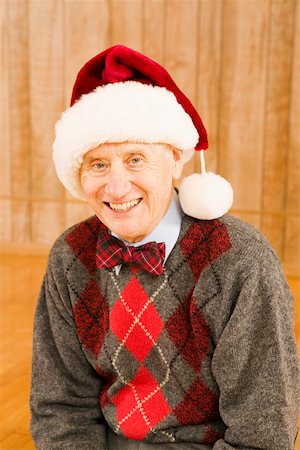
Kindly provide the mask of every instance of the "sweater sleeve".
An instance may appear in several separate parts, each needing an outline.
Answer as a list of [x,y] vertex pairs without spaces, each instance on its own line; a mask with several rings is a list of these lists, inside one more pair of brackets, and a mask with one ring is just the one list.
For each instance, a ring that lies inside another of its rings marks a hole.
[[59,450],[63,449],[82,450],[106,450],[106,428],[99,405],[99,392],[101,379],[85,357],[79,343],[72,314],[67,284],[63,274],[59,267],[55,267],[52,258],[50,257],[46,274],[40,293],[35,315],[34,330],[31,395],[31,430],[37,450]]
[[[226,426],[224,439],[218,440],[212,450],[247,449],[280,450],[294,450],[297,433],[297,421],[299,409],[299,390],[300,386],[299,367],[294,332],[293,300],[276,257],[267,245],[263,248],[258,248],[252,266],[236,296],[235,302],[229,319],[221,334],[214,352],[212,367],[213,372],[220,389],[219,407],[221,416]],[[224,303],[228,300],[223,298]]]

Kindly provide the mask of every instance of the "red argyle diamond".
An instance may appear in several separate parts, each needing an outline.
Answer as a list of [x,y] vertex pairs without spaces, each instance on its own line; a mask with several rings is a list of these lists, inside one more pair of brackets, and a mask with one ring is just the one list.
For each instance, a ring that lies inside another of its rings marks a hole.
[[207,422],[216,420],[219,416],[218,401],[218,395],[211,390],[203,381],[200,377],[197,377],[186,394],[184,399],[177,406],[174,412],[180,424],[187,425]]
[[142,366],[130,383],[124,386],[112,399],[117,409],[117,420],[122,431],[125,436],[131,439],[140,440],[144,438],[154,426],[170,413],[171,409],[166,401],[162,392],[157,382],[150,372],[146,368]]
[[166,324],[165,327],[170,337],[181,355],[196,372],[200,372],[202,362],[206,356],[209,345],[209,340],[210,334],[208,325],[203,315],[195,303],[194,297],[191,300],[191,294],[190,292],[186,298],[173,313]]
[[[193,223],[187,232],[181,243],[181,250],[189,264],[193,273],[195,279],[197,280],[202,272],[210,263],[214,261],[225,252],[229,250],[231,246],[231,241],[225,225],[221,221],[217,220],[197,222]],[[198,246],[194,244],[198,242]]]
[[157,339],[163,327],[163,323],[158,313],[141,285],[137,279],[133,278],[126,286],[113,308],[110,317],[111,328],[114,333],[127,349],[130,352],[141,362],[146,358]]
[[97,356],[103,344],[104,339],[109,326],[109,316],[108,305],[105,299],[102,295],[97,284],[94,280],[90,280],[82,292],[73,309],[75,321],[79,338],[82,343],[87,349],[91,351],[93,355]]
[[106,228],[99,220],[95,215],[85,221],[80,223],[70,231],[65,238],[65,240],[72,249],[76,256],[82,263],[87,270],[91,275],[94,275],[97,269],[96,262],[96,245],[99,231]]

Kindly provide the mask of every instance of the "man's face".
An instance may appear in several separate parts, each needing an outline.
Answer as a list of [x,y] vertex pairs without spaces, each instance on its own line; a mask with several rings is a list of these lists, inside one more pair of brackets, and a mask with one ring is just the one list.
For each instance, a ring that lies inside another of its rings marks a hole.
[[170,204],[173,193],[173,183],[182,173],[182,152],[167,145],[161,144],[150,144],[122,143],[120,144],[103,144],[85,154],[80,173],[80,178],[83,191],[87,195],[89,203],[100,220],[112,231],[120,237],[129,242],[136,242],[141,240],[153,230],[165,214]]

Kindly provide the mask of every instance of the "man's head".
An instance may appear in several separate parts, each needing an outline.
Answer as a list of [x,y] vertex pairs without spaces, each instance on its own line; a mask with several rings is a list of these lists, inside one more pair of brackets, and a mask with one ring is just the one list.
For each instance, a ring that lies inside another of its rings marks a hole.
[[103,144],[85,154],[80,172],[80,183],[89,203],[101,221],[112,231],[129,242],[136,242],[142,239],[150,233],[160,221],[168,209],[173,193],[174,181],[180,177],[183,165],[182,152],[168,145],[162,144],[113,143]]
[[[165,69],[154,61],[139,53],[122,45],[117,45],[104,51],[87,62],[79,72],[73,88],[71,105],[62,115],[56,126],[56,137],[53,147],[53,157],[59,178],[72,195],[87,200],[87,195],[80,178],[80,169],[89,152],[100,146],[128,143],[140,143],[145,146],[164,146],[179,149],[184,163],[192,158],[196,150],[205,150],[208,145],[206,132],[199,115],[189,100],[179,88]],[[184,212],[194,217],[209,219],[218,217],[226,212],[231,204],[232,190],[228,182],[211,174],[206,174],[204,169],[204,174],[195,176],[179,188],[179,199]],[[172,181],[172,177],[163,179],[167,189]],[[162,161],[164,157],[157,157]]]
[[79,182],[78,175],[85,153],[101,144],[110,143],[138,142],[148,144],[163,143],[179,149],[183,152],[184,161],[191,159],[194,154],[195,147],[207,148],[206,132],[199,115],[186,96],[182,93],[164,68],[142,54],[121,45],[118,45],[104,51],[87,62],[79,72],[73,88],[71,105],[62,115],[56,126],[56,137],[53,147],[53,156],[58,176],[69,191],[78,198],[86,199]]

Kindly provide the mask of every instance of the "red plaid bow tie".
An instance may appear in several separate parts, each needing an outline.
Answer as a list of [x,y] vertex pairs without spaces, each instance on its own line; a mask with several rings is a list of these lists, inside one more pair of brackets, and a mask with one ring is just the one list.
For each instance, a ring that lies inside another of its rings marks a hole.
[[163,264],[165,256],[165,243],[159,243],[151,242],[137,247],[131,246],[127,246],[121,241],[108,233],[100,233],[97,243],[96,263],[98,268],[111,268],[121,264],[134,262],[150,273],[157,276],[163,273]]

